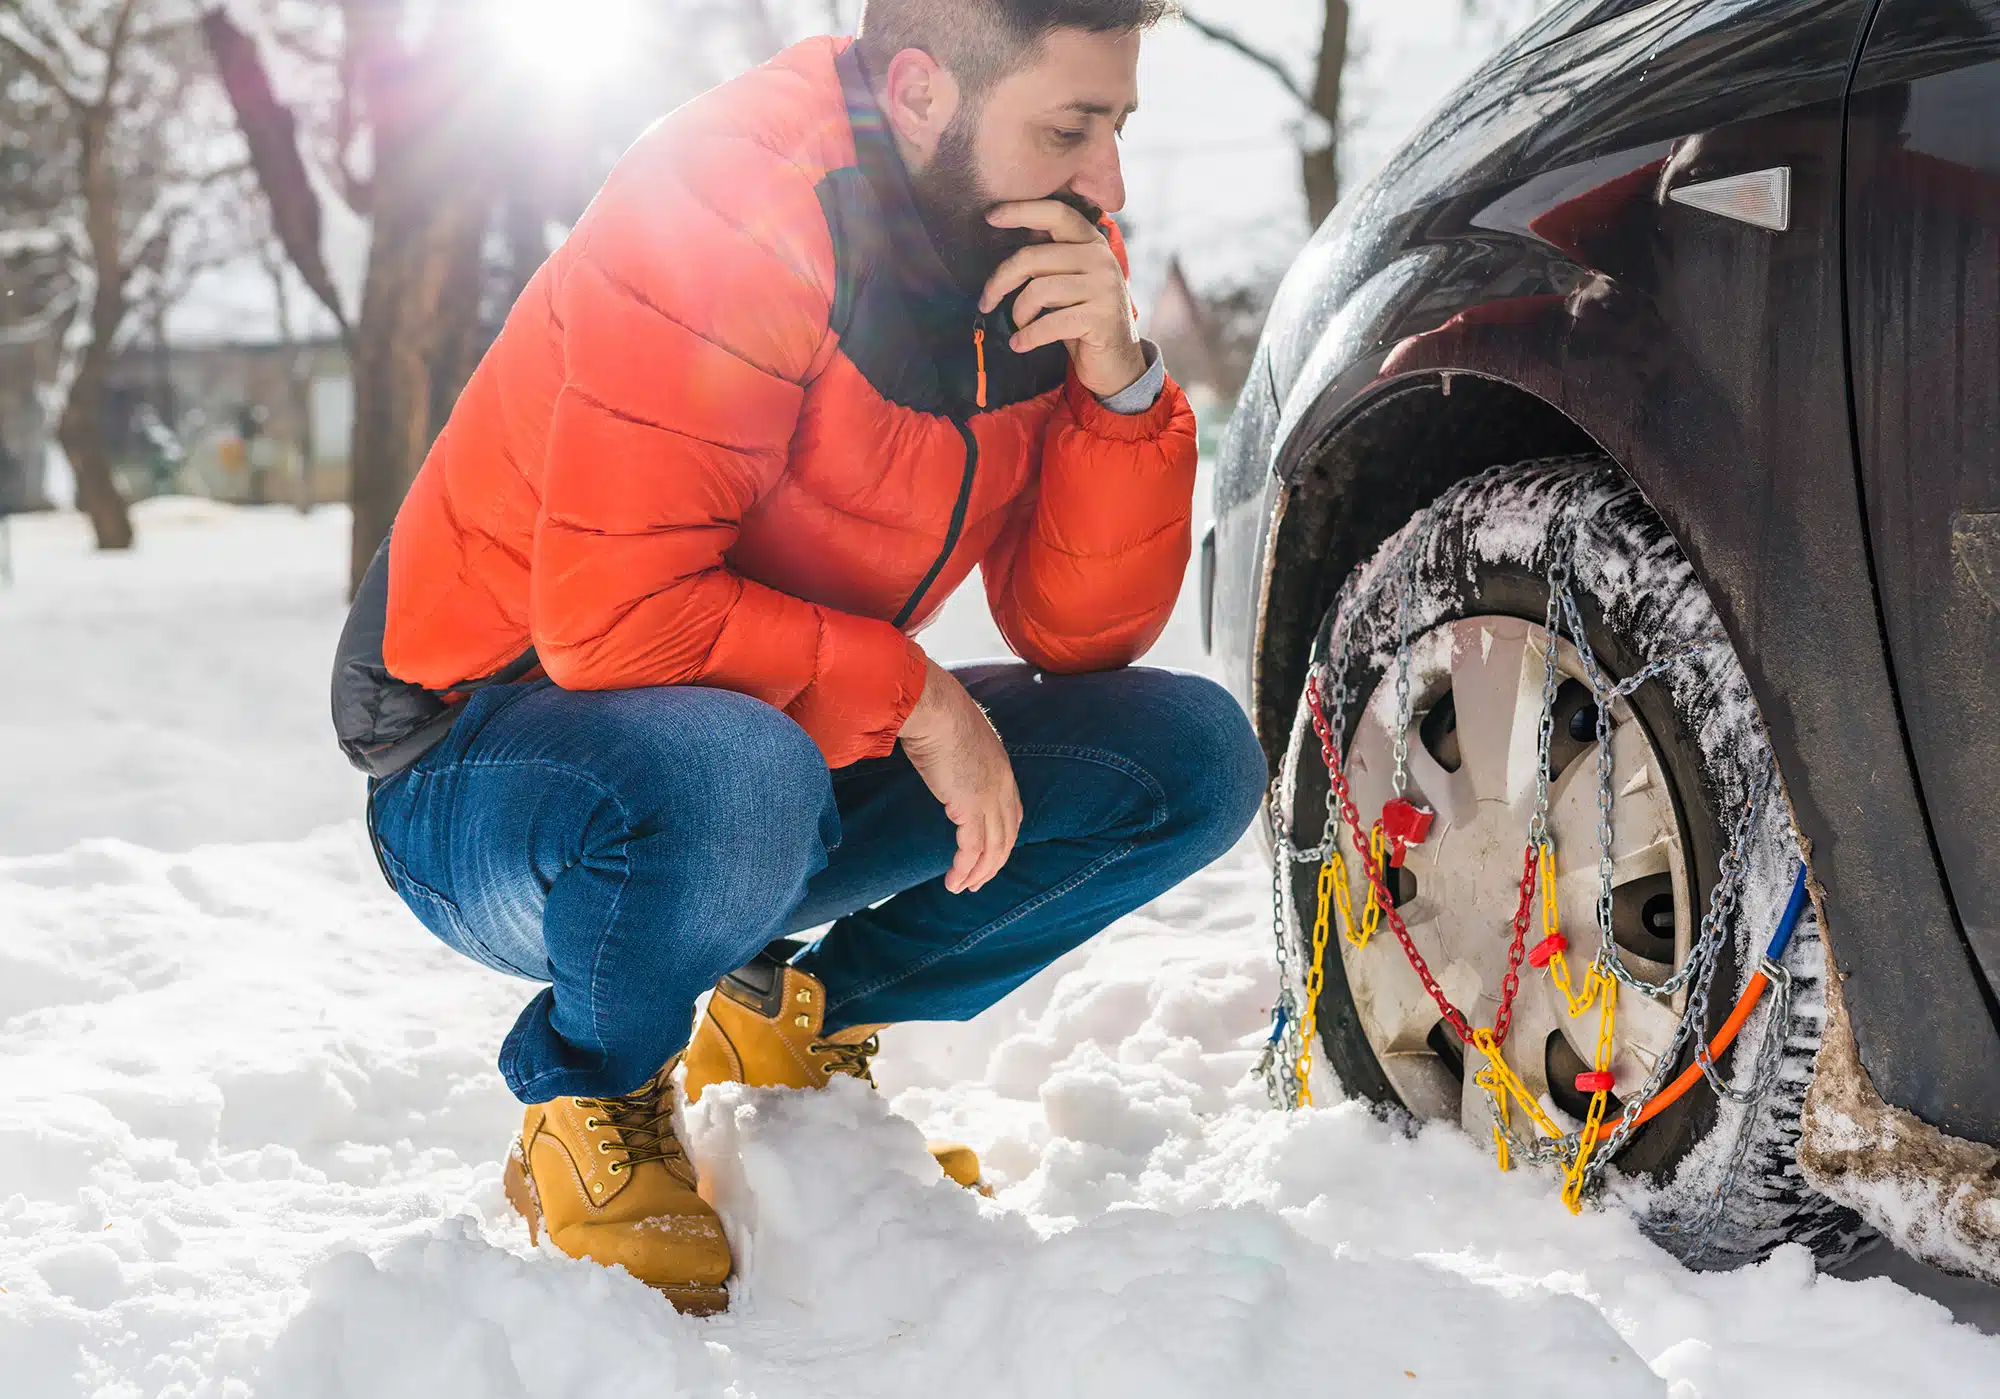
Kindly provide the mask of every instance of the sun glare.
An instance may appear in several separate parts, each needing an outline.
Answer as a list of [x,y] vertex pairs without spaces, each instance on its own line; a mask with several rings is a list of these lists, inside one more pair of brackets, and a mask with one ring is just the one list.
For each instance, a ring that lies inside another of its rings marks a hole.
[[513,61],[531,70],[549,85],[571,90],[588,86],[631,60],[642,17],[642,0],[491,0],[489,14],[505,49]]

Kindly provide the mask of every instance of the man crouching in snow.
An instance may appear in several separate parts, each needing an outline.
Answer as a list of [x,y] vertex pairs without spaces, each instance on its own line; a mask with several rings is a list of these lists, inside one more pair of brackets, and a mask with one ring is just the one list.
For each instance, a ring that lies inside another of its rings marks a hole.
[[[1189,556],[1196,424],[1154,348],[1137,337],[1118,234],[1102,217],[1124,203],[1117,134],[1135,105],[1139,43],[1168,0],[868,0],[858,41],[809,40],[673,113],[638,140],[562,247],[530,282],[436,442],[354,604],[337,661],[332,704],[344,749],[372,777],[367,813],[386,878],[439,939],[495,970],[545,983],[503,1041],[498,1067],[528,1110],[508,1178],[515,1203],[568,1254],[622,1265],[690,1311],[725,1306],[730,1248],[674,1132],[672,1073],[693,1097],[715,1081],[819,1089],[836,1073],[865,1079],[885,1025],[974,1017],[1050,962],[1226,851],[1256,810],[1266,765],[1243,713],[1219,687],[1192,675],[1131,667],[1165,626]],[[910,638],[978,565],[997,625],[1022,662],[939,667]],[[935,1147],[945,1174],[976,1186],[980,1167],[966,1147]],[[772,942],[832,921],[825,938],[787,962]]]

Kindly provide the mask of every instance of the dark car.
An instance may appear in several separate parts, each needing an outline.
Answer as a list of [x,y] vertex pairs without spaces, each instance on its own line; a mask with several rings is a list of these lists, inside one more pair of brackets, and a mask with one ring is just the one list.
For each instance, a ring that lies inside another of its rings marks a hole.
[[1562,1174],[1571,1200],[1607,1190],[1665,1245],[1698,1266],[1733,1266],[1793,1239],[1836,1262],[1881,1230],[1935,1263],[2000,1277],[2000,261],[2000,0],[1567,0],[1520,34],[1320,229],[1285,281],[1225,442],[1203,567],[1209,641],[1272,759],[1284,986],[1271,1077],[1293,1099],[1307,1049],[1350,1091],[1421,1118],[1455,1119],[1517,1167],[1525,1156]]

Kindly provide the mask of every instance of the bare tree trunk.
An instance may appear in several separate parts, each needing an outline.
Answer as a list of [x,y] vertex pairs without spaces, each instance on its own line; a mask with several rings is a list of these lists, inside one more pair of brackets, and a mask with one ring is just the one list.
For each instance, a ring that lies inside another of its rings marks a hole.
[[461,219],[451,235],[457,244],[444,252],[446,275],[439,297],[437,342],[430,357],[431,423],[433,433],[441,431],[485,349],[481,313],[487,271],[483,252],[487,228],[486,219]]
[[1324,24],[1311,103],[1314,112],[1326,121],[1330,129],[1328,144],[1322,149],[1302,152],[1302,180],[1308,208],[1309,225],[1316,230],[1334,208],[1339,196],[1340,109],[1342,82],[1348,52],[1349,0],[1325,0]]
[[82,356],[70,388],[57,436],[70,463],[76,486],[77,504],[91,521],[100,550],[129,549],[134,539],[127,507],[115,484],[105,432],[105,422],[112,352],[109,337],[94,337]]
[[378,190],[375,239],[352,351],[355,413],[351,455],[353,522],[350,588],[357,587],[426,454],[433,434],[433,365],[443,330],[441,314],[447,288],[454,280],[453,256],[466,242],[451,225],[472,218],[484,221],[485,200],[469,200],[463,190],[447,186],[423,208],[398,210],[386,191]]
[[1349,49],[1349,0],[1324,0],[1322,32],[1313,86],[1309,93],[1300,87],[1286,58],[1251,44],[1233,29],[1184,11],[1183,19],[1187,26],[1266,70],[1302,107],[1325,122],[1328,138],[1323,147],[1301,149],[1302,182],[1311,227],[1316,229],[1334,207],[1339,195],[1340,108],[1343,76]]
[[352,338],[355,418],[351,457],[353,522],[350,589],[357,588],[442,423],[435,410],[454,401],[470,367],[463,349],[466,289],[476,321],[480,251],[495,199],[494,135],[499,95],[442,28],[415,52],[405,52],[378,12],[363,11],[366,26],[351,33],[373,122],[376,173],[371,190],[372,240],[361,310]]
[[499,304],[512,308],[549,254],[545,228],[545,211],[539,199],[522,190],[518,190],[505,200],[501,210],[501,229],[508,255],[507,281]]
[[492,199],[477,156],[467,149],[449,171],[432,170],[435,149],[387,157],[375,190],[373,246],[352,350],[355,412],[351,499],[354,512],[350,588],[357,587],[442,423],[434,410],[453,401],[469,369],[457,344],[446,354],[447,340],[459,340],[469,275],[476,321],[478,258]]
[[125,277],[115,176],[106,155],[111,112],[107,100],[85,111],[79,127],[79,182],[84,196],[84,222],[94,265],[94,288],[90,313],[90,338],[69,391],[58,433],[75,480],[78,505],[91,520],[100,550],[130,549],[133,539],[129,511],[115,484],[106,433],[109,381],[116,339],[125,317]]

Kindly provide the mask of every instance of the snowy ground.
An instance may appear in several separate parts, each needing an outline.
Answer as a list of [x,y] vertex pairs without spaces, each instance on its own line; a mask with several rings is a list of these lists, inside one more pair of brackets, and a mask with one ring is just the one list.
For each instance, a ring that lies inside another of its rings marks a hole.
[[[498,1162],[518,1115],[491,1062],[523,991],[441,948],[380,886],[357,818],[359,784],[336,758],[325,717],[324,666],[340,619],[346,519],[155,501],[140,510],[138,552],[93,558],[75,518],[15,521],[17,585],[0,591],[0,753],[0,1392],[9,1397],[259,1395],[275,1399],[524,1399],[528,1396],[1203,1396],[1254,1392],[1740,1396],[2000,1393],[2000,1343],[1889,1278],[1819,1279],[1796,1251],[1734,1276],[1689,1275],[1613,1215],[1568,1217],[1543,1179],[1497,1175],[1486,1155],[1448,1129],[1412,1138],[1350,1103],[1279,1116],[1245,1083],[1271,992],[1264,877],[1247,848],[1129,920],[971,1027],[920,1027],[892,1035],[882,1067],[888,1103],[861,1091],[713,1099],[693,1126],[743,1260],[734,1311],[710,1322],[681,1318],[628,1278],[533,1248],[501,1197]],[[1005,1187],[991,1204],[936,1182],[913,1125],[976,1143]],[[926,640],[944,656],[993,650],[974,590]],[[1991,1329],[1992,1293],[1893,1267]],[[1157,658],[1200,664],[1186,607]]]

